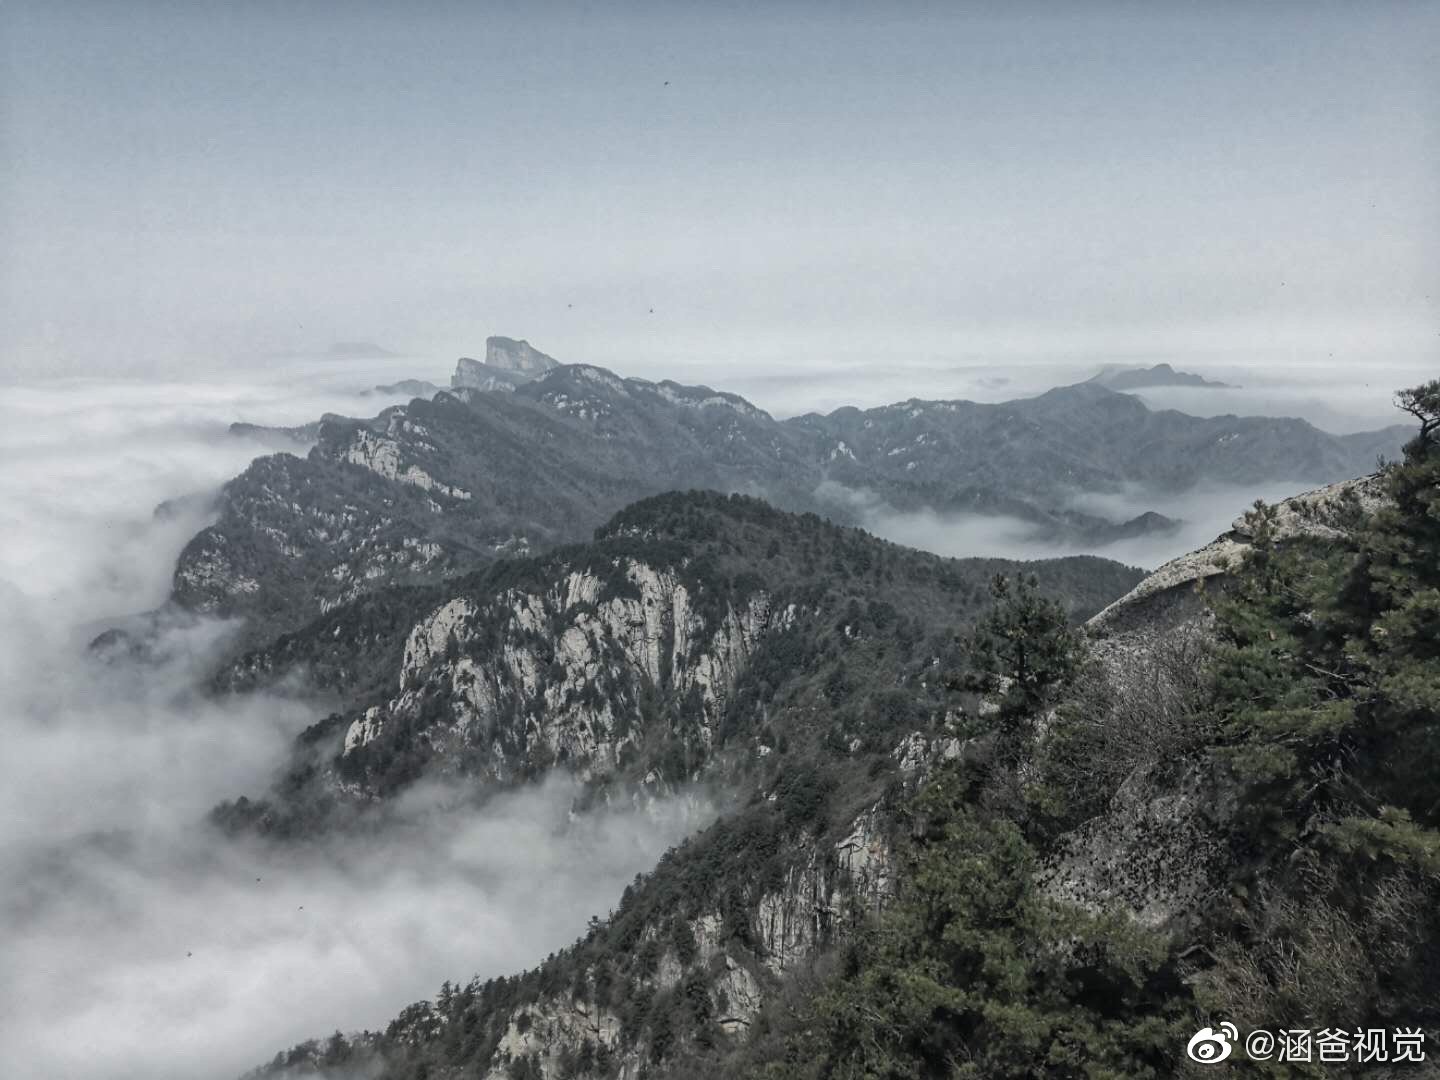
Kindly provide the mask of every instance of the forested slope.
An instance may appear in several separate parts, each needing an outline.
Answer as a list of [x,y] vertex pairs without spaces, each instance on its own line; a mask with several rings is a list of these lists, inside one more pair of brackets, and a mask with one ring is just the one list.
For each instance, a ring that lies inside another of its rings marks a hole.
[[[768,1077],[1173,1076],[1194,1068],[1183,1051],[1196,1028],[1230,1019],[1241,1028],[1386,1029],[1436,1037],[1440,984],[1440,728],[1440,383],[1406,397],[1425,427],[1378,480],[1380,503],[1367,505],[1352,488],[1252,511],[1221,565],[1136,592],[1085,635],[1028,579],[996,585],[993,606],[957,648],[882,678],[905,653],[898,622],[846,603],[813,654],[812,679],[770,698],[736,683],[742,715],[766,717],[775,735],[740,727],[755,748],[756,796],[665,859],[576,945],[523,977],[447,987],[379,1032],[316,1042],[282,1055],[265,1071],[371,1069],[379,1076],[764,1076]],[[859,644],[842,669],[823,659],[860,625]],[[1270,1063],[1283,1075],[1325,1074],[1320,1063]],[[646,523],[621,518],[621,535],[644,536]],[[848,695],[838,672],[862,673]]]

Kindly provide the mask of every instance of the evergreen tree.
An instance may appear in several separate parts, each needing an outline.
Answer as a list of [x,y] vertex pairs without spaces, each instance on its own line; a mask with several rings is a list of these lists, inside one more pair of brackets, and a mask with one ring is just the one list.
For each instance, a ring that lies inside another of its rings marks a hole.
[[1348,533],[1323,542],[1273,543],[1273,509],[1258,506],[1251,519],[1256,542],[1232,594],[1217,606],[1225,639],[1217,667],[1217,705],[1223,724],[1218,756],[1239,781],[1243,802],[1235,883],[1235,918],[1221,930],[1220,963],[1205,981],[1211,1001],[1233,1003],[1236,984],[1252,987],[1244,1003],[1256,1025],[1326,1019],[1326,1007],[1344,1010],[1350,1022],[1440,1025],[1440,648],[1440,381],[1401,393],[1400,404],[1422,421],[1420,433],[1380,476],[1389,502]]
[[1011,579],[999,574],[990,584],[993,607],[978,623],[968,642],[972,670],[959,684],[998,696],[1000,733],[1011,758],[1021,753],[1032,732],[1035,719],[1050,701],[1054,690],[1072,677],[1081,663],[1082,651],[1079,635],[1071,628],[1063,607],[1040,592],[1038,580],[1031,574]]
[[1119,916],[1094,915],[1049,899],[1036,883],[1038,856],[1015,823],[987,815],[972,803],[963,765],[945,767],[917,800],[916,815],[928,825],[905,870],[903,891],[894,908],[852,947],[845,974],[817,1003],[813,1025],[797,1038],[787,1061],[769,1066],[767,1077],[898,1080],[971,1077],[1138,1077],[1171,1075],[1186,1016],[1184,999],[1167,973],[1165,940]]

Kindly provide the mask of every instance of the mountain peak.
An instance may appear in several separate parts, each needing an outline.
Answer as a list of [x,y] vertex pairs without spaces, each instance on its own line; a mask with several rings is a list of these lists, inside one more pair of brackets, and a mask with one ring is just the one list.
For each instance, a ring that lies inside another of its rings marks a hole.
[[485,364],[496,369],[532,376],[539,374],[559,366],[559,362],[535,348],[523,339],[518,340],[502,336],[487,337]]
[[459,357],[451,382],[452,389],[494,390],[511,391],[521,384],[536,378],[561,366],[559,362],[530,345],[528,341],[499,336],[492,336],[486,339],[486,353],[483,361],[468,357]]

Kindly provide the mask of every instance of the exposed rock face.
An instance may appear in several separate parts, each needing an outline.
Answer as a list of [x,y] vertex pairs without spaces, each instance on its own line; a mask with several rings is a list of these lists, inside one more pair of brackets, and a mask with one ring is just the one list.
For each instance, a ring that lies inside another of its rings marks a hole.
[[483,361],[465,357],[459,359],[451,382],[452,388],[482,391],[510,390],[559,366],[556,360],[533,347],[526,341],[492,335],[486,342],[486,354]]
[[510,590],[491,603],[460,596],[444,603],[416,625],[406,640],[398,678],[399,693],[382,706],[371,707],[351,722],[344,741],[345,756],[384,745],[388,734],[423,732],[427,752],[444,772],[461,767],[483,781],[504,782],[546,763],[561,763],[583,777],[609,773],[648,735],[640,706],[647,686],[668,697],[690,701],[685,720],[702,745],[709,747],[726,695],[762,636],[793,621],[794,607],[771,615],[769,596],[761,591],[709,618],[695,609],[690,592],[674,570],[627,560],[608,583],[591,570],[571,572],[546,592]]
[[1044,876],[1049,894],[1094,910],[1115,906],[1127,911],[1141,924],[1153,929],[1175,925],[1194,916],[1213,895],[1228,865],[1229,850],[1227,830],[1235,810],[1234,795],[1204,762],[1178,766],[1179,776],[1164,777],[1161,764],[1134,773],[1116,794],[1107,813],[1084,824],[1067,838]]
[[[416,464],[403,462],[401,446],[391,434],[382,435],[364,428],[356,428],[345,451],[343,460],[350,464],[359,465],[387,479],[413,485],[427,491],[435,491],[453,498],[467,500],[471,497],[469,492],[437,481]],[[397,414],[391,418],[391,433],[398,428],[409,431],[423,440],[428,433],[423,427],[410,423]],[[426,449],[434,449],[423,441],[419,444]]]
[[392,437],[366,430],[347,446],[347,460],[363,466],[349,488],[324,484],[316,462],[283,453],[257,459],[247,471],[244,484],[231,483],[221,492],[222,521],[199,532],[183,549],[173,577],[172,594],[182,609],[226,616],[294,606],[324,612],[380,584],[437,576],[453,569],[464,545],[430,538],[418,522],[439,511],[436,495],[463,501],[464,493],[434,483],[424,469],[401,454]]
[[[1252,540],[1243,516],[1233,523],[1230,530],[1205,546],[1164,564],[1131,591],[1095,616],[1087,626],[1097,636],[1110,636],[1136,620],[1148,618],[1153,608],[1176,605],[1175,591],[1197,586],[1238,566]],[[1353,528],[1357,515],[1374,511],[1385,499],[1380,478],[1377,474],[1327,485],[1277,503],[1273,537],[1278,541],[1300,537],[1333,538]]]
[[523,380],[514,373],[498,369],[491,368],[482,361],[467,357],[462,357],[457,362],[456,369],[451,378],[451,388],[455,390],[484,392],[499,391],[513,391]]
[[511,339],[503,336],[492,336],[487,338],[485,363],[491,367],[530,376],[538,375],[558,366],[558,361],[531,346],[528,341]]
[[[620,1018],[602,1005],[572,998],[549,997],[515,1013],[496,1049],[497,1063],[484,1073],[485,1080],[510,1080],[512,1062],[529,1057],[538,1061],[542,1077],[559,1076],[564,1058],[580,1053],[585,1044],[614,1052],[620,1045],[621,1023]],[[620,1058],[618,1077],[628,1080],[638,1074],[641,1056],[637,1048]]]
[[[727,930],[721,913],[709,911],[689,921],[688,930],[695,947],[687,966],[669,946],[661,955],[647,991],[662,992],[678,988],[689,971],[711,971],[706,988],[718,1026],[728,1035],[741,1035],[748,1027],[785,975],[811,960],[854,920],[879,911],[893,894],[893,844],[874,809],[857,817],[847,837],[831,845],[815,840],[803,847],[778,888],[763,893],[752,907],[747,938],[758,946],[753,952]],[[564,1076],[564,1063],[581,1055],[587,1042],[619,1064],[619,1077],[640,1076],[645,1047],[623,1043],[621,1020],[593,998],[577,999],[570,995],[548,995],[513,1012],[486,1080],[506,1080],[515,1061],[529,1056],[544,1078]]]
[[[1153,761],[1140,765],[1115,795],[1107,812],[1080,827],[1061,844],[1045,873],[1046,886],[1051,895],[1092,908],[1118,905],[1149,927],[1177,926],[1195,917],[1213,895],[1227,868],[1229,830],[1236,808],[1235,794],[1226,778],[1204,757],[1186,761]],[[1215,622],[1200,589],[1223,588],[1224,576],[1239,566],[1253,539],[1244,517],[1211,544],[1167,563],[1086,623],[1096,657],[1109,682],[1119,689],[1158,650],[1188,636],[1209,639]],[[1380,477],[1372,475],[1300,494],[1276,504],[1273,528],[1277,542],[1304,537],[1331,539],[1341,536],[1385,501]]]

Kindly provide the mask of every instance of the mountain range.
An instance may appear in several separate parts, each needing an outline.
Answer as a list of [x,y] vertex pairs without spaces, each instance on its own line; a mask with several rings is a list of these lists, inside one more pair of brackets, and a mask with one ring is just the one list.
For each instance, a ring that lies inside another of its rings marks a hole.
[[[226,666],[216,678],[216,688],[233,693],[299,682],[348,706],[304,736],[274,798],[228,806],[220,819],[286,833],[301,832],[404,788],[423,776],[463,777],[478,791],[532,778],[554,765],[578,773],[610,797],[657,796],[728,773],[740,734],[784,701],[804,699],[825,678],[830,702],[861,689],[859,654],[876,648],[887,665],[882,685],[924,687],[927,663],[954,650],[951,634],[988,604],[987,584],[998,574],[1031,573],[1079,619],[1094,613],[1141,580],[1142,572],[1102,558],[1079,556],[1026,563],[1000,559],[948,559],[899,546],[809,514],[787,514],[751,497],[692,491],[651,497],[622,510],[587,543],[509,560],[439,585],[394,587],[350,601]],[[867,738],[862,714],[810,733],[842,746]]]
[[[1079,804],[1043,842],[1044,859],[1033,871],[1038,904],[1095,913],[1182,960],[1235,871],[1241,819],[1235,779],[1193,748],[1190,708],[1218,629],[1204,590],[1222,594],[1257,539],[1257,521],[1244,518],[1212,545],[1148,575],[1088,556],[1029,565],[935,558],[745,497],[676,492],[632,505],[599,530],[593,543],[521,560],[445,585],[371,595],[233,665],[220,682],[241,692],[306,670],[352,704],[298,739],[293,762],[267,798],[223,803],[212,816],[221,827],[291,837],[371,812],[421,779],[443,777],[479,794],[567,769],[587,780],[577,811],[594,801],[644,800],[705,785],[723,797],[720,820],[665,856],[573,945],[520,975],[451,985],[401,1011],[385,1029],[314,1040],[279,1053],[253,1077],[345,1076],[510,1078],[812,1076],[788,1055],[813,1014],[803,1002],[845,973],[916,870],[905,854],[927,830],[925,793],[941,774],[968,777],[973,800],[1007,770],[996,696],[960,691],[967,629],[988,606],[986,575],[1032,571],[1084,626],[1093,664],[1052,713],[1097,733],[1104,751],[1073,780]],[[1287,499],[1264,518],[1265,544],[1336,543],[1386,504],[1384,483],[1372,476]],[[1052,752],[1028,765],[1032,779],[1078,767]],[[1067,963],[1087,972],[1102,964],[1079,947]],[[991,809],[999,815],[1041,814],[1022,802]],[[1162,1041],[1156,1061],[1178,1054]]]
[[[175,567],[174,607],[243,618],[245,629],[208,679],[210,694],[293,693],[331,709],[298,737],[268,789],[217,793],[209,824],[247,843],[298,845],[327,832],[363,840],[415,791],[472,806],[559,773],[580,782],[571,811],[701,797],[718,817],[637,879],[579,940],[522,974],[452,985],[403,1009],[384,1029],[313,1040],[278,1054],[253,1077],[532,1080],[824,1076],[854,1030],[863,1061],[890,1005],[991,1046],[1014,1075],[1034,1075],[1070,1039],[1057,1020],[1139,1041],[1104,1050],[1121,1075],[1169,1075],[1191,983],[1206,977],[1190,958],[1255,871],[1244,776],[1220,767],[1219,730],[1201,706],[1227,634],[1248,633],[1284,660],[1275,631],[1223,630],[1228,595],[1251,596],[1245,574],[1295,548],[1298,568],[1378,543],[1398,486],[1364,471],[1377,455],[1426,452],[1410,428],[1334,437],[1296,419],[1183,416],[1089,381],[999,405],[925,400],[778,420],[736,395],[557,363],[524,342],[496,338],[456,379],[504,377],[504,386],[459,385],[361,419],[333,416],[290,429],[236,428],[236,435],[310,449],[262,456],[218,495],[216,521],[187,544]],[[1339,481],[1245,516],[1212,544],[1149,573],[1092,555],[1041,560],[951,559],[899,546],[850,525],[866,506],[1014,515],[1055,536],[1110,536],[1169,527],[1158,514],[1115,523],[1071,510],[1076,492],[1181,492],[1201,482],[1252,483],[1283,477]],[[958,1014],[1015,1016],[1015,1030],[928,1012],[895,988],[920,978],[978,988]],[[964,976],[921,963],[886,983],[900,955],[950,946],[982,963]],[[96,640],[106,658],[145,659],[135,640],[113,632]],[[962,914],[946,927],[927,929],[935,888]],[[860,1012],[835,1021],[844,994],[870,994]],[[936,863],[924,863],[927,844],[960,844]]]
[[[1201,483],[1252,484],[1276,479],[1321,483],[1365,473],[1378,457],[1398,454],[1405,428],[1335,437],[1301,420],[1230,416],[1203,418],[1150,409],[1133,397],[1089,382],[1002,404],[913,400],[869,410],[846,408],[779,421],[739,396],[707,388],[622,377],[590,365],[559,365],[524,342],[492,337],[484,363],[460,361],[455,387],[360,420],[329,415],[300,429],[233,429],[279,446],[315,440],[305,457],[283,452],[259,458],[218,495],[218,520],[185,546],[174,575],[173,601],[183,609],[248,618],[252,645],[379,587],[440,580],[511,555],[581,541],[624,505],[667,490],[709,489],[760,496],[785,509],[818,513],[842,523],[863,523],[874,510],[999,515],[1025,522],[1036,538],[1095,548],[1118,539],[1171,529],[1176,522],[1152,511],[1121,522],[1075,508],[1080,494],[1146,491],[1171,495]],[[464,384],[499,378],[490,390]]]
[[298,1047],[261,1072],[287,1076],[393,1053],[393,1045],[410,1044],[424,1056],[454,1037],[454,1057],[479,1076],[529,1076],[596,1074],[629,1076],[651,1056],[652,1030],[678,993],[704,997],[721,1047],[743,1037],[765,1002],[865,912],[883,903],[894,883],[892,802],[918,782],[934,755],[963,752],[939,735],[955,717],[955,698],[944,676],[964,646],[956,637],[988,607],[994,575],[1033,574],[1078,623],[1138,585],[1143,572],[1089,555],[1027,563],[995,559],[947,559],[899,546],[809,514],[786,513],[750,497],[691,491],[660,495],[626,507],[584,544],[511,560],[437,586],[394,587],[359,598],[227,666],[215,679],[221,693],[304,685],[347,706],[302,734],[272,790],[217,805],[211,819],[223,829],[289,843],[319,829],[371,828],[389,803],[422,781],[444,782],[474,801],[561,769],[585,781],[575,808],[704,793],[722,807],[721,821],[667,856],[584,941],[521,977],[474,984],[463,993],[477,1020],[461,1035],[427,1002],[409,1009],[384,1034]]

